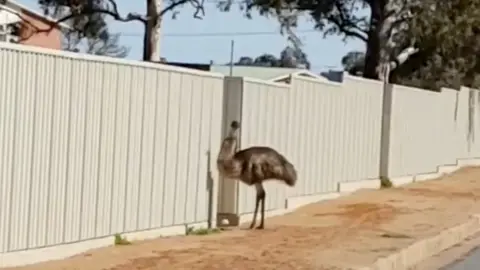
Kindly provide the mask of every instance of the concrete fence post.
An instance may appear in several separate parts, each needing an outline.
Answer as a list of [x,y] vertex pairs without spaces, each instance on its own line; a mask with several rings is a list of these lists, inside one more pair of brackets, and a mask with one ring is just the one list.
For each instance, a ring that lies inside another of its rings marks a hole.
[[[222,126],[222,139],[226,136],[230,126],[230,123],[234,120],[240,121],[242,125],[243,81],[243,77],[234,77],[226,76],[224,80],[223,109]],[[239,224],[238,209],[238,199],[239,182],[227,179],[223,179],[220,176],[218,191],[217,222],[221,225],[222,220],[228,220],[229,225],[235,226]],[[239,139],[239,143],[240,145],[241,134],[241,130],[240,128]]]
[[383,88],[382,114],[380,150],[380,159],[379,174],[381,178],[389,178],[389,164],[390,150],[391,128],[392,107],[393,97],[393,84],[384,83]]

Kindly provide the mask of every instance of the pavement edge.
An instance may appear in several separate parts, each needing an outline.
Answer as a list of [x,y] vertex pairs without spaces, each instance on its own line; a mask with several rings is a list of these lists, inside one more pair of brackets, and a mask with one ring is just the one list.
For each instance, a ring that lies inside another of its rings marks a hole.
[[476,214],[471,216],[469,220],[461,224],[451,228],[446,229],[431,237],[417,241],[409,246],[398,251],[386,257],[379,258],[371,266],[355,268],[357,270],[402,270],[407,269],[443,251],[461,243],[470,236],[480,232],[480,214]]

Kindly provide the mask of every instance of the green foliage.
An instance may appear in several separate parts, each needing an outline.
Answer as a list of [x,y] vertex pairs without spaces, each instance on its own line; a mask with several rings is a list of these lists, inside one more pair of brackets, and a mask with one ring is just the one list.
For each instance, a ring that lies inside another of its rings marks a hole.
[[[424,0],[411,9],[412,17],[408,22],[408,27],[402,33],[405,41],[414,40],[415,46],[421,50],[392,72],[391,82],[432,90],[438,90],[442,87],[457,89],[463,85],[478,88],[480,87],[480,60],[478,56],[480,52],[480,0],[456,0],[445,2],[440,2],[432,0]],[[358,52],[351,52],[343,57],[342,63],[346,69],[352,73],[364,65],[362,54]],[[398,43],[397,52],[409,44],[405,43]]]
[[[299,39],[294,31],[300,17],[306,17],[314,22],[314,27],[325,35],[340,35],[346,40],[351,38],[363,41],[366,45],[365,64],[362,73],[364,77],[373,78],[379,78],[379,69],[388,59],[391,50],[387,44],[398,39],[396,30],[409,18],[408,12],[413,1],[379,0],[335,0],[323,1],[301,0],[242,0],[242,5],[248,18],[253,10],[257,10],[261,15],[276,17],[280,24],[280,29],[287,33],[289,38],[295,44],[299,44]],[[220,9],[224,11],[229,11],[234,0],[222,0],[219,5]]]
[[271,54],[264,54],[259,56],[254,59],[250,57],[244,56],[239,58],[238,62],[234,63],[235,65],[246,66],[255,66],[276,67],[297,68],[301,68],[310,69],[310,63],[306,54],[300,48],[296,48],[288,46],[280,53],[279,58]]
[[107,27],[107,23],[105,19],[104,13],[93,12],[93,10],[109,10],[108,2],[103,0],[80,0],[76,1],[64,0],[38,0],[38,2],[45,15],[47,15],[57,19],[61,22],[65,23],[70,26],[69,32],[74,32],[81,38],[89,38],[96,37],[99,30],[100,29]]
[[57,19],[57,23],[66,23],[72,27],[65,33],[67,37],[65,49],[75,51],[83,51],[77,47],[81,44],[84,46],[84,52],[118,57],[124,57],[128,52],[128,48],[117,45],[119,39],[119,35],[108,31],[107,26],[106,17],[122,22],[140,22],[145,27],[145,33],[143,41],[143,60],[148,61],[156,61],[160,60],[156,48],[158,41],[158,30],[161,25],[161,18],[169,12],[174,18],[178,13],[177,9],[186,5],[193,7],[193,16],[200,19],[204,14],[204,0],[146,0],[142,1],[146,8],[146,12],[142,14],[133,12],[122,14],[119,10],[118,0],[37,0],[45,14]]
[[107,28],[103,28],[98,30],[95,34],[88,37],[82,37],[82,35],[77,32],[65,31],[64,34],[63,49],[68,51],[72,51],[90,54],[108,56],[112,57],[123,58],[127,56],[129,52],[130,48],[128,47],[119,45],[120,38],[120,34],[116,33],[114,34],[110,33]]
[[437,89],[448,87],[458,89],[461,85],[480,87],[480,60],[478,56],[480,52],[480,0],[455,0],[444,2],[440,2],[432,0],[424,0],[412,11],[414,16],[410,22],[407,34],[409,38],[415,40],[420,52],[400,67],[394,75],[394,80],[401,83],[424,88]]
[[[119,34],[109,32],[107,21],[107,12],[116,12],[108,5],[108,1],[98,0],[88,1],[82,0],[74,3],[66,0],[39,0],[39,3],[45,14],[49,15],[69,26],[69,29],[63,29],[64,38],[63,43],[63,49],[69,51],[123,58],[127,56],[129,51],[128,47],[119,45]],[[106,12],[92,12],[95,10],[100,10]]]
[[207,235],[219,233],[221,232],[221,229],[217,228],[200,228],[196,229],[193,227],[187,227],[186,231],[186,235]]
[[391,181],[388,177],[381,176],[380,179],[380,187],[384,189],[386,188],[390,188],[393,187],[393,183]]
[[[245,11],[247,17],[251,17],[252,11],[257,10],[261,16],[277,16],[282,27],[296,27],[298,22],[298,17],[302,15],[307,15],[314,20],[316,29],[324,31],[325,35],[332,34],[341,34],[347,37],[354,37],[366,40],[366,32],[369,27],[369,18],[368,14],[359,14],[359,11],[369,7],[370,3],[376,1],[362,0],[341,0],[323,1],[301,0],[245,0],[241,2],[241,9]],[[219,1],[218,7],[223,11],[230,11],[231,7],[234,2],[233,0]]]
[[344,68],[344,70],[348,72],[353,75],[360,75],[364,72],[363,71],[365,60],[365,53],[358,51],[351,51],[346,54],[346,55],[342,57],[341,62],[341,63]]
[[121,236],[121,235],[117,233],[117,234],[114,235],[114,245],[118,246],[119,245],[131,245],[132,243],[126,239],[127,238]]

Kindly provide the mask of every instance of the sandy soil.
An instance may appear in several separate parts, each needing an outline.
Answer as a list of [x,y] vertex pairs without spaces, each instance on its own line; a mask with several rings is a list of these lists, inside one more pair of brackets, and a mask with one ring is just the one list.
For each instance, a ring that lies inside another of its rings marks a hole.
[[461,223],[467,219],[471,213],[480,213],[480,204],[476,203],[480,196],[480,168],[465,168],[451,175],[446,176],[439,180],[412,184],[405,187],[371,191],[361,191],[340,199],[309,205],[289,214],[268,219],[266,223],[266,229],[262,231],[238,229],[205,236],[190,236],[163,238],[147,241],[137,242],[129,246],[114,246],[91,251],[68,259],[9,269],[38,270],[82,269],[89,270],[108,269],[112,270],[195,269],[215,270],[236,269],[240,270],[257,269],[320,269],[345,269],[368,264],[378,258],[410,244],[417,239],[427,237],[447,228]]

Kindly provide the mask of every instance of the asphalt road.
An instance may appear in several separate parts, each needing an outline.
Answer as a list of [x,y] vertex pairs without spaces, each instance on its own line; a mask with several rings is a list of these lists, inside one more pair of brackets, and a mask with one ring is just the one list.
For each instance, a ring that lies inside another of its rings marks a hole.
[[443,268],[442,270],[476,270],[480,269],[480,248],[478,247],[473,250],[460,261],[455,262]]
[[480,233],[467,238],[464,242],[453,247],[422,262],[415,266],[410,268],[409,270],[480,270]]

